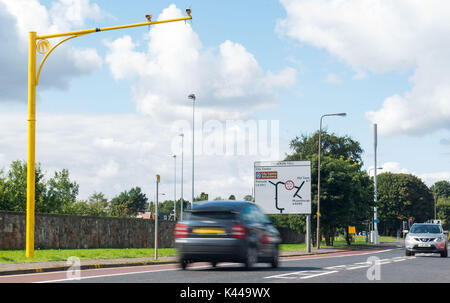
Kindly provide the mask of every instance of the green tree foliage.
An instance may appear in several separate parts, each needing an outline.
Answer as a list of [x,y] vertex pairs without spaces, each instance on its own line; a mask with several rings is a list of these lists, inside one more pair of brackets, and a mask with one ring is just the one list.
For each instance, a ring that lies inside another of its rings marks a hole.
[[87,201],[83,200],[75,202],[67,209],[66,213],[70,214],[86,216],[94,216],[101,217],[108,216],[108,208],[109,208],[107,199],[105,198],[103,193],[96,193],[96,192],[90,196]]
[[434,207],[434,203],[432,193],[424,183],[416,176],[409,174],[383,173],[377,176],[378,216],[380,220],[379,229],[381,234],[388,235],[395,235],[397,231],[401,229],[401,221],[411,219],[415,222],[424,222],[433,217]]
[[230,195],[228,199],[229,200],[236,200],[236,199],[235,195]]
[[64,169],[60,172],[55,172],[54,176],[47,183],[47,194],[45,199],[42,199],[37,203],[36,208],[38,212],[51,213],[69,213],[73,205],[76,201],[77,196],[79,191],[79,185],[75,182],[70,181],[69,175],[69,171],[66,169]]
[[[64,169],[60,172],[55,172],[55,176],[46,182],[39,162],[35,168],[35,211],[43,213],[65,213],[65,209],[71,204],[75,202],[76,197],[78,193],[78,185],[70,180],[68,171]],[[5,210],[25,212],[26,208],[27,180],[27,162],[18,160],[11,163],[8,173],[0,175],[0,209]]]
[[136,187],[126,191],[122,192],[111,200],[110,213],[111,216],[119,217],[136,216],[137,213],[146,211],[147,205],[147,199],[146,195],[142,192],[140,187]]
[[[359,142],[354,140],[348,136],[340,137],[333,133],[329,135],[326,131],[322,130],[321,139],[321,152],[322,156],[326,156],[338,159],[342,157],[344,159],[348,159],[353,163],[359,163],[362,167],[362,149]],[[290,161],[294,161],[311,160],[312,155],[318,155],[319,130],[310,136],[306,135],[297,136],[290,143],[290,148],[295,152],[292,154],[287,156],[285,160]]]
[[430,187],[430,189],[435,197],[437,198],[435,199],[444,198],[449,198],[450,196],[450,182],[443,180],[437,182]]
[[437,182],[430,187],[431,192],[432,191],[434,198],[436,202],[436,211],[437,219],[441,220],[444,228],[448,230],[450,226],[450,182],[443,180]]
[[[321,219],[321,233],[324,234],[328,245],[331,245],[334,237],[339,230],[347,230],[347,225],[356,225],[359,230],[363,229],[362,222],[370,217],[372,203],[372,193],[373,189],[371,181],[366,172],[361,171],[363,150],[358,142],[347,136],[342,137],[322,131],[321,137],[321,203],[320,207]],[[318,142],[319,130],[312,135],[302,135],[292,140],[290,146],[293,152],[284,159],[288,161],[299,161],[310,160],[311,164],[312,226],[317,225],[317,192],[318,166]],[[279,227],[288,227],[302,233],[305,233],[305,215],[274,215],[271,216]],[[315,229],[312,227],[313,239],[315,241]],[[351,238],[347,237],[349,243]]]
[[450,228],[450,197],[446,198],[442,197],[437,200],[436,210],[437,212],[437,219],[438,219],[442,220],[442,224],[444,229],[449,230]]

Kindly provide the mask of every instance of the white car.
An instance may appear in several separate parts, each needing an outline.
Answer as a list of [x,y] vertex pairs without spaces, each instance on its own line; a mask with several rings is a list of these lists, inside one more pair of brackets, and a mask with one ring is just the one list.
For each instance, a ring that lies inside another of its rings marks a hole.
[[405,252],[406,256],[411,256],[417,253],[439,253],[443,257],[448,257],[448,231],[443,231],[441,224],[419,223],[414,223],[405,238]]

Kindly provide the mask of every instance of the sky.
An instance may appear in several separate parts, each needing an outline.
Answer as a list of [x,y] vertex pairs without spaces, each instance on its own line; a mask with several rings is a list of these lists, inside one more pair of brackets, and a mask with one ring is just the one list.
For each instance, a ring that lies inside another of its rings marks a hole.
[[[190,200],[192,193],[192,120],[193,102],[187,96],[195,93],[195,197],[204,191],[211,198],[234,195],[239,199],[252,192],[254,161],[282,160],[290,153],[289,142],[297,136],[310,135],[319,129],[320,117],[325,114],[346,112],[346,117],[331,116],[323,118],[323,128],[340,136],[349,136],[358,141],[363,149],[363,168],[373,174],[374,159],[373,124],[378,124],[377,156],[378,172],[410,173],[419,177],[429,186],[440,180],[450,181],[450,42],[450,3],[446,1],[401,0],[397,1],[354,0],[180,1],[33,0],[0,0],[0,38],[4,42],[0,52],[0,169],[7,171],[11,161],[27,159],[27,90],[28,32],[36,31],[38,35],[145,22],[145,14],[152,14],[152,21],[184,17],[186,8],[192,8],[192,20],[95,33],[73,39],[56,48],[44,65],[37,90],[36,159],[49,177],[63,168],[69,169],[71,178],[80,185],[79,199],[87,199],[93,192],[102,192],[109,199],[138,185],[153,202],[156,194],[155,175],[161,174],[160,200],[179,198],[183,187],[183,198]],[[53,46],[59,39],[48,39]],[[183,186],[181,184],[183,158]],[[38,65],[43,56],[38,54]]]

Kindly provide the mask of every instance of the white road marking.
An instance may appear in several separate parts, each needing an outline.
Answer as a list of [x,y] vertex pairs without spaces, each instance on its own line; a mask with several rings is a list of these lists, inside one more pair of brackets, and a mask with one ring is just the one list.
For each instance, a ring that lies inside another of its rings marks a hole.
[[325,272],[317,274],[307,276],[299,278],[302,279],[306,279],[313,278],[319,276],[330,274],[338,272],[339,271],[332,271],[328,272]]
[[[322,268],[324,269],[299,271],[295,272],[287,273],[265,277],[267,279],[271,278],[294,279],[307,279],[334,273],[345,270],[352,270],[366,268],[371,266],[373,264],[370,262],[359,262],[354,264],[344,265],[339,265]],[[414,255],[410,257],[395,257],[388,259],[383,259],[379,260],[381,266],[382,265],[409,260],[416,258]]]

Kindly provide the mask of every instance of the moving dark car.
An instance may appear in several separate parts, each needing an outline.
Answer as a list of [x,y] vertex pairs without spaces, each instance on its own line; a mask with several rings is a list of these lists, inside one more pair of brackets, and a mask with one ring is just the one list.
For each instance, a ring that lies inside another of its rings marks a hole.
[[194,209],[186,213],[186,220],[179,222],[176,226],[174,234],[175,238],[175,246],[178,250],[181,268],[185,270],[188,263],[204,261],[209,262],[214,266],[219,262],[235,262],[244,263],[247,268],[253,267],[256,263],[261,262],[271,263],[272,267],[278,267],[279,245],[281,241],[280,234],[267,217],[258,206],[250,202],[224,201],[213,201],[196,203]]

